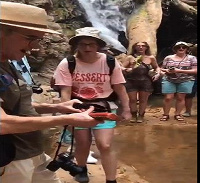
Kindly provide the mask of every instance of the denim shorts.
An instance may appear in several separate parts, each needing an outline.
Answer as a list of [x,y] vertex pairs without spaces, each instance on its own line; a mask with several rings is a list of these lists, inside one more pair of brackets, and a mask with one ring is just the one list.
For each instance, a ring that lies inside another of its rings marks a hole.
[[[116,127],[116,121],[105,120],[104,123],[100,123],[97,125],[93,127],[90,128],[92,129],[110,129]],[[87,129],[88,128],[75,127],[75,130]],[[113,112],[112,113],[116,114],[116,109],[111,111]]]
[[180,83],[173,83],[166,80],[162,80],[162,92],[163,94],[176,93],[190,93],[192,92],[193,84],[194,86],[194,81],[188,81]]

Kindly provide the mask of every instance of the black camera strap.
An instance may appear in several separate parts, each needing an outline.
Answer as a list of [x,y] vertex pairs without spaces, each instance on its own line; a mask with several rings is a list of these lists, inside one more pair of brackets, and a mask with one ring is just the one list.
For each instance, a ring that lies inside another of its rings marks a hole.
[[[60,140],[55,154],[54,159],[55,161],[59,153],[59,151],[62,145],[62,141],[65,135],[68,125],[64,126],[64,127]],[[72,133],[71,142],[71,146],[70,150],[69,155],[72,155],[74,143],[74,127],[72,127]]]

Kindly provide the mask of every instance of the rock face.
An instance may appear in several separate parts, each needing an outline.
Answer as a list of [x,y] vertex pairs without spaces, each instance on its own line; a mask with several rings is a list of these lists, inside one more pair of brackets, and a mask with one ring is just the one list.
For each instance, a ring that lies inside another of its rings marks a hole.
[[161,22],[162,16],[161,0],[148,0],[137,8],[137,12],[133,12],[133,13],[129,18],[127,22],[127,35],[129,40],[129,44],[128,53],[130,53],[133,44],[140,41],[145,41],[149,43],[151,50],[153,55],[156,55],[157,51],[156,41],[157,41],[156,37],[156,33],[159,26]]
[[[127,17],[126,35],[129,40],[128,49],[128,55],[131,51],[131,48],[134,43],[140,41],[147,41],[151,48],[152,54],[155,56],[161,52],[163,48],[171,47],[178,39],[189,43],[191,39],[195,38],[194,45],[196,42],[196,24],[195,18],[191,22],[191,15],[186,15],[181,12],[181,16],[177,16],[177,9],[174,9],[173,15],[168,16],[169,11],[172,9],[172,5],[166,8],[167,12],[162,12],[163,2],[167,3],[169,1],[155,0],[107,0],[103,1],[97,0],[93,0],[98,4],[114,2],[119,7],[119,11]],[[8,1],[20,2],[44,8],[49,16],[49,27],[55,30],[63,33],[63,35],[46,35],[42,43],[42,49],[38,52],[34,51],[28,59],[33,70],[39,72],[39,74],[35,75],[43,85],[49,85],[49,81],[56,67],[62,59],[68,55],[70,51],[70,47],[68,43],[69,38],[74,35],[74,30],[81,27],[87,26],[91,26],[91,22],[88,21],[84,10],[79,4],[78,0],[5,0]],[[187,33],[188,39],[183,39]],[[183,20],[187,23],[183,27]],[[165,56],[165,53],[160,56]],[[121,54],[119,52],[115,55]],[[179,3],[179,0],[175,1]]]

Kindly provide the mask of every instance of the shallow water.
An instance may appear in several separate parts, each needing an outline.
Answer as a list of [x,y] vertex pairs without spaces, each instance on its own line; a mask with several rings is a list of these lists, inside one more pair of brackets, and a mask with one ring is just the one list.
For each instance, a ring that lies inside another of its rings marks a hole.
[[[148,124],[152,121],[148,121],[147,123],[141,124],[135,124],[132,126],[122,126],[118,127],[115,137],[114,143],[116,151],[117,151],[119,160],[128,165],[133,167],[137,173],[144,179],[151,183],[197,183],[197,126],[191,123],[190,125],[180,125],[182,124],[173,125]],[[154,100],[149,102],[153,106],[161,106],[162,102],[160,97],[152,99]]]

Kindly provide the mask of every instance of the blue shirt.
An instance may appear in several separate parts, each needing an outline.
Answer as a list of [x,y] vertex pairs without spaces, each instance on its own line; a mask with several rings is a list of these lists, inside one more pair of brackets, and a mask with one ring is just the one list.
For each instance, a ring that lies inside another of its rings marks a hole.
[[26,81],[28,85],[33,85],[33,83],[32,79],[30,75],[30,66],[26,57],[25,55],[21,60],[22,61],[18,61],[14,60],[12,62],[15,67],[21,74]]

